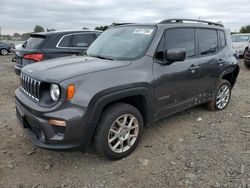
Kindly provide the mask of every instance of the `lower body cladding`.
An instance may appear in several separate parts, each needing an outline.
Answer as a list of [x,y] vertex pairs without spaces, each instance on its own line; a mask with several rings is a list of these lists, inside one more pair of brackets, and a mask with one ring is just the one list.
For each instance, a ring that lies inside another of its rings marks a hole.
[[31,139],[32,143],[36,146],[41,148],[53,150],[70,150],[83,149],[89,144],[93,130],[90,129],[95,126],[93,126],[85,124],[86,121],[85,116],[86,109],[82,107],[65,107],[62,109],[51,112],[40,112],[32,110],[27,107],[16,97],[16,107],[17,117],[20,123],[27,133]]

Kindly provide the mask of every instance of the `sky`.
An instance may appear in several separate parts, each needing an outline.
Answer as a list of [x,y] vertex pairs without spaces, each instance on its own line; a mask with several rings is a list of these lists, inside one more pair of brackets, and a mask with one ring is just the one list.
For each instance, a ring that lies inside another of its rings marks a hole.
[[86,27],[91,29],[101,25],[109,25],[114,22],[145,23],[158,22],[164,19],[173,18],[182,18],[199,19],[213,21],[221,21],[226,28],[230,28],[233,31],[238,31],[243,25],[250,25],[250,21],[249,0],[211,0],[207,1],[201,0],[0,0],[0,25],[2,34],[12,34],[16,32],[21,33],[33,31],[35,25],[40,25],[46,29],[66,30],[79,29]]

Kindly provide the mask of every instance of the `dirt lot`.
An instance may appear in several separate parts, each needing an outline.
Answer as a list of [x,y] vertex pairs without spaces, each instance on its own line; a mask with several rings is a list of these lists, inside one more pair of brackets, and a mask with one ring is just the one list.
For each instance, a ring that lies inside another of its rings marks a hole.
[[56,152],[39,149],[33,147],[22,129],[16,121],[14,99],[14,91],[18,87],[19,83],[17,76],[13,73],[13,65],[10,55],[6,57],[0,56],[0,168],[0,187],[30,187],[34,188],[49,187],[172,187],[230,187],[234,188],[243,187],[241,188],[250,187],[250,118],[246,115],[250,115],[250,70],[247,70],[241,63],[241,72],[237,83],[233,91],[231,103],[224,111],[216,112],[209,112],[202,107],[198,107],[188,110],[167,118],[144,130],[142,141],[136,151],[128,157],[119,161],[108,161],[91,152],[86,153],[78,152]]

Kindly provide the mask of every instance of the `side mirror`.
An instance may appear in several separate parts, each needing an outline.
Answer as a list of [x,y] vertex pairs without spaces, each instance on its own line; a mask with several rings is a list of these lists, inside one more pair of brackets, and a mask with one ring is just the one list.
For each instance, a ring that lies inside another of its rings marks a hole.
[[170,49],[165,52],[165,58],[167,62],[166,63],[166,64],[170,64],[177,61],[184,61],[186,57],[186,50],[183,48],[172,48],[174,49]]

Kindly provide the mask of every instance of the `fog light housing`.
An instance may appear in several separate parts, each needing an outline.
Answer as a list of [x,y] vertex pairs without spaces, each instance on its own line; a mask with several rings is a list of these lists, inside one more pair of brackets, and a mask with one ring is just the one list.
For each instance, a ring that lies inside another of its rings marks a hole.
[[48,121],[50,125],[58,126],[62,127],[66,127],[66,122],[62,120],[49,119],[51,120]]
[[42,141],[44,144],[46,142],[46,138],[44,133],[45,132],[41,131],[40,132],[39,138],[41,142]]

